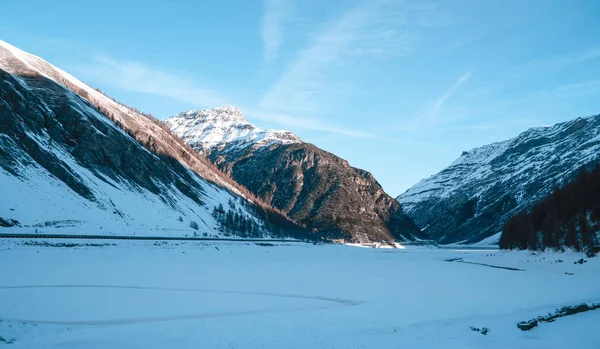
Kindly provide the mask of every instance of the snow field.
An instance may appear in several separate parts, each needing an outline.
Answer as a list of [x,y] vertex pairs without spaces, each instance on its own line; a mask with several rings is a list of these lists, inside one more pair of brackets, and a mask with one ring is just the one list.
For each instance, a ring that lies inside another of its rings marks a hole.
[[[367,249],[344,246],[289,243],[268,247],[247,243],[160,243],[129,241],[110,242],[105,246],[48,247],[32,245],[16,240],[0,240],[0,336],[15,340],[11,348],[505,348],[593,348],[600,340],[600,333],[595,331],[600,315],[593,311],[542,324],[528,333],[516,328],[517,322],[548,313],[559,307],[584,302],[600,302],[599,259],[589,259],[583,264],[574,264],[582,255],[571,253],[564,254],[473,250],[466,251],[412,247],[404,249]],[[470,330],[469,326],[490,328],[488,335]],[[519,271],[494,268],[489,265],[523,269]],[[74,241],[83,244],[103,242]]]

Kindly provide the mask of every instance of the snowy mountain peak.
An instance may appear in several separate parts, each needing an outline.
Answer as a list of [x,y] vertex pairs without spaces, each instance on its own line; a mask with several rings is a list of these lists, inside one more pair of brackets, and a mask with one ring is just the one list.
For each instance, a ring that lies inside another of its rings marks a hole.
[[1,40],[0,41],[0,68],[12,74],[38,73],[43,74],[40,70],[43,62],[40,58],[27,53]]
[[28,54],[4,41],[0,40],[0,58],[5,58],[3,57],[11,56],[17,58],[20,56],[22,58],[29,56],[33,56],[29,54]]
[[0,40],[0,68],[13,75],[32,76],[43,76],[62,84],[67,83],[71,83],[76,86],[82,85],[89,87],[81,82],[71,75],[47,62],[41,58],[32,54],[23,51],[15,47],[10,44]]
[[301,143],[301,139],[289,131],[273,130],[263,130],[248,122],[239,108],[230,106],[199,110],[193,110],[181,113],[164,121],[175,134],[183,139],[198,151],[205,152],[215,147],[221,148],[228,144],[228,149],[239,150],[250,146],[255,149],[266,147],[275,144]]
[[186,119],[199,119],[203,122],[227,122],[248,123],[240,109],[234,106],[224,106],[210,109],[198,110],[191,110],[184,113]]

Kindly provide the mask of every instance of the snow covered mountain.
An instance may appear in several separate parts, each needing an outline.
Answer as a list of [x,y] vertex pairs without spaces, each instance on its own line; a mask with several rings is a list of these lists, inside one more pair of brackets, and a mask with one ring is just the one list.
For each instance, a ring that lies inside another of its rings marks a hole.
[[460,242],[476,242],[494,235],[489,241],[497,241],[505,221],[518,211],[529,208],[537,201],[549,194],[555,185],[571,179],[576,171],[582,166],[589,166],[597,161],[600,154],[600,114],[557,124],[553,126],[544,126],[530,129],[511,139],[477,148],[464,153],[446,169],[418,183],[397,198],[405,210],[427,234],[445,243]]
[[427,238],[403,212],[398,202],[388,195],[369,172],[350,166],[347,161],[308,143],[302,142],[300,138],[287,131],[264,131],[246,121],[239,109],[232,106],[207,110],[184,112],[166,120],[165,124],[196,150],[206,155],[211,161],[258,197],[295,221],[323,236],[358,242],[388,241],[392,240],[407,241]]
[[254,149],[266,147],[276,144],[283,144],[300,143],[302,139],[288,131],[270,130],[262,130],[247,121],[240,110],[235,107],[229,106],[218,108],[184,112],[168,119],[165,122],[173,132],[194,148],[204,153],[213,149],[228,150],[239,150],[249,147]]
[[41,59],[0,41],[0,184],[0,231],[44,232],[90,234],[189,235],[211,236],[221,235],[223,227],[217,207],[228,210],[233,208],[255,235],[270,234],[265,223],[251,204],[240,198],[243,188],[222,174],[209,162],[183,143],[164,126],[115,101]]

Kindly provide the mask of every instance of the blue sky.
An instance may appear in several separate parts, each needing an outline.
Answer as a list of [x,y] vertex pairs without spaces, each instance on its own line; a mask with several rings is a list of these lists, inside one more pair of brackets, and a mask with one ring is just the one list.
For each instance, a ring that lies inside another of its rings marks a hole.
[[226,105],[240,106],[250,121],[262,128],[290,129],[304,139],[348,160],[351,165],[371,171],[390,195],[398,195],[413,184],[450,164],[463,150],[512,137],[528,128],[600,113],[600,1],[504,0],[411,1],[383,0],[312,1],[306,0],[191,1],[185,0],[139,1],[31,1],[4,2],[0,14],[0,39],[42,57],[123,102],[162,118],[187,110]]

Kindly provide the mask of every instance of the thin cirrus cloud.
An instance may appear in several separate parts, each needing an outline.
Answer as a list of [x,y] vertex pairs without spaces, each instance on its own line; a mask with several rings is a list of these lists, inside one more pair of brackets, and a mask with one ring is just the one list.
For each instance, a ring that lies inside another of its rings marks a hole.
[[[403,55],[411,51],[418,32],[423,27],[436,25],[431,14],[435,12],[434,6],[412,5],[397,1],[375,0],[361,2],[353,8],[334,19],[323,24],[320,29],[308,36],[308,43],[287,66],[262,97],[258,105],[259,114],[261,119],[290,127],[301,128],[360,138],[374,138],[374,133],[349,129],[331,124],[318,117],[338,107],[336,100],[346,100],[348,89],[352,90],[352,85],[357,83],[357,77],[353,75],[354,68],[361,66],[366,61],[388,55]],[[289,2],[285,3],[281,0],[267,0],[265,19],[263,26],[263,38],[265,42],[265,52],[269,52],[281,44],[283,26],[281,20],[289,14]],[[398,142],[397,138],[388,141]]]
[[359,139],[369,139],[387,143],[417,146],[424,147],[428,147],[427,143],[409,139],[394,137],[389,137],[381,134],[363,131],[342,127],[329,123],[323,119],[315,118],[300,118],[279,113],[268,113],[260,111],[254,111],[247,108],[249,116],[253,119],[272,122],[292,128],[299,129],[303,129],[341,135],[347,137]]
[[248,115],[255,119],[271,122],[289,127],[331,133],[356,138],[372,138],[376,136],[372,133],[350,129],[331,124],[322,119],[305,117],[301,118],[288,115],[281,113],[267,112],[259,110],[255,111],[249,110]]
[[574,98],[581,95],[590,94],[597,94],[600,87],[600,79],[596,79],[579,82],[569,83],[546,89],[541,90],[537,90],[504,100],[507,102],[517,103],[522,103],[547,99]]
[[565,55],[546,57],[532,60],[527,62],[512,69],[504,74],[505,77],[512,78],[531,77],[535,75],[542,75],[551,74],[560,70],[583,63],[595,60],[600,59],[600,47],[596,46],[594,47],[590,47],[585,50]]
[[260,103],[263,108],[288,112],[315,112],[319,110],[315,100],[324,94],[323,88],[327,73],[327,68],[336,61],[342,58],[344,53],[355,39],[356,24],[361,22],[361,13],[349,13],[340,20],[332,25],[314,39],[310,46],[303,50],[295,60],[289,64],[283,75],[275,83],[263,97]]
[[468,71],[458,78],[454,84],[447,89],[444,93],[436,102],[432,111],[432,113],[437,115],[441,109],[443,105],[451,96],[455,94],[458,89],[470,78],[472,72]]
[[[344,88],[330,88],[351,85],[357,81],[351,75],[339,74],[340,68],[345,72],[352,70],[353,65],[362,63],[364,59],[390,54],[404,54],[411,51],[416,29],[429,23],[428,13],[431,7],[417,7],[401,6],[399,1],[365,1],[333,20],[326,23],[318,30],[309,35],[307,44],[287,66],[254,107],[255,112],[247,114],[256,118],[293,128],[324,132],[358,138],[373,138],[374,134],[361,130],[356,130],[324,120],[321,116],[331,108],[336,109],[335,97],[344,97]],[[211,107],[228,104],[229,99],[218,92],[186,77],[150,67],[138,62],[116,59],[99,55],[91,64],[75,67],[76,71],[87,79],[128,91],[157,95],[205,107]],[[276,59],[283,42],[287,21],[294,12],[295,0],[266,0],[262,24],[263,54],[265,59]]]
[[[73,67],[75,71],[83,76],[96,82],[128,91],[162,96],[196,105],[200,105],[209,108],[228,104],[227,99],[214,90],[199,87],[198,83],[174,74],[151,68],[139,62],[121,61],[103,56],[97,56],[91,64]],[[342,135],[355,138],[372,138],[372,134],[333,125],[324,120],[315,118],[298,118],[280,113],[276,113],[260,110],[256,112],[246,109],[249,115],[256,119],[268,121],[293,128],[324,132]]]
[[263,54],[265,59],[270,60],[274,60],[278,58],[278,54],[283,38],[283,29],[285,20],[291,15],[293,5],[292,0],[265,0],[264,7],[264,14],[262,20],[262,30],[261,30],[263,45]]
[[292,129],[299,129],[322,132],[358,139],[376,139],[383,142],[400,144],[421,145],[420,143],[413,141],[406,140],[393,137],[387,137],[380,134],[346,127],[331,123],[321,118],[305,117],[300,117],[278,112],[271,112],[260,109],[254,111],[250,109],[243,109],[249,111],[247,114],[253,119],[271,122]]
[[431,24],[431,20],[428,15],[433,9],[429,7],[411,7],[396,1],[367,1],[361,3],[335,20],[328,22],[318,31],[311,36],[308,45],[298,53],[297,57],[289,63],[283,73],[261,98],[260,106],[266,109],[289,113],[322,113],[325,107],[332,107],[331,102],[339,95],[344,95],[344,87],[353,84],[352,68],[361,65],[365,60],[387,54],[401,55],[411,51],[413,42],[419,28]]
[[527,91],[516,95],[490,102],[488,105],[489,108],[499,110],[504,110],[512,108],[516,105],[524,105],[539,104],[542,100],[546,100],[550,99],[555,100],[563,98],[576,98],[583,95],[596,94],[600,91],[600,79],[593,79],[584,81],[564,84],[544,89],[539,89],[531,91]]
[[200,87],[196,82],[171,73],[152,68],[138,62],[117,60],[104,56],[97,56],[91,64],[74,67],[74,70],[91,80],[113,87],[128,91],[162,96],[196,105],[211,107],[227,104],[227,100],[212,89]]
[[413,119],[408,121],[402,128],[408,131],[414,131],[426,128],[432,128],[438,126],[443,121],[440,117],[443,108],[447,101],[468,81],[471,76],[471,72],[468,71],[462,75],[437,98],[434,101],[427,111]]
[[556,93],[576,91],[575,92],[583,91],[585,92],[597,90],[600,86],[600,79],[591,80],[583,82],[575,83],[568,84],[556,87],[552,91]]

